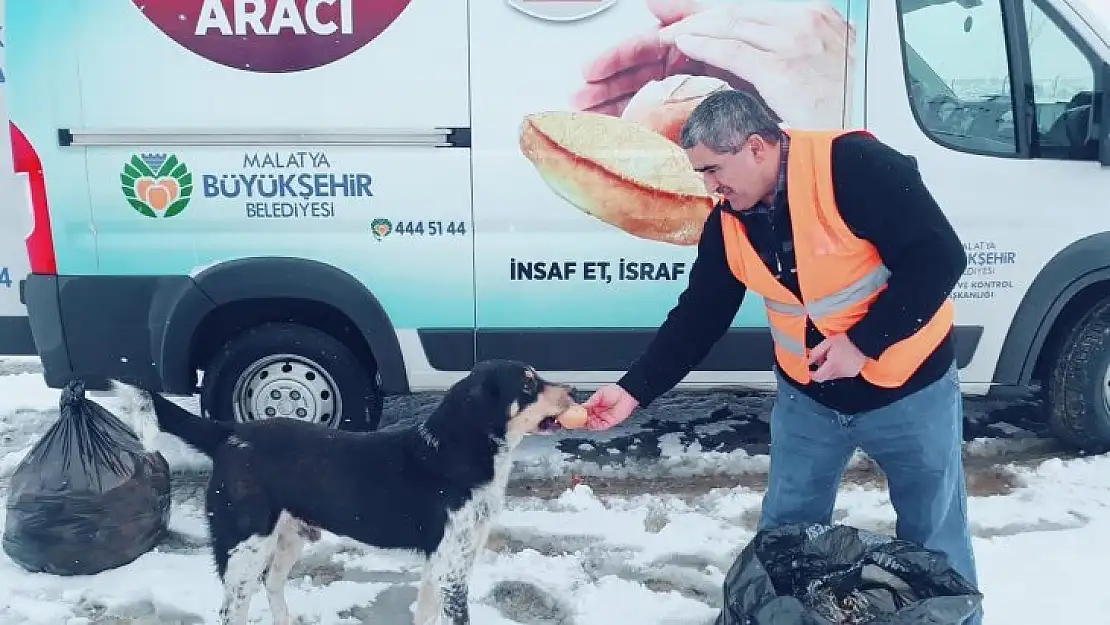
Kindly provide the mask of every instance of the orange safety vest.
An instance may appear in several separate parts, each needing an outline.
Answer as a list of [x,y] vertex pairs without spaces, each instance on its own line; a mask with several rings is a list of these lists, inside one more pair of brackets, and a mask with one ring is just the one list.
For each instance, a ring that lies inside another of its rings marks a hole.
[[[793,129],[786,131],[791,140],[787,166],[787,188],[801,301],[777,280],[754,249],[740,220],[726,211],[721,214],[728,263],[736,278],[764,299],[777,359],[784,372],[802,384],[811,382],[805,333],[807,316],[825,337],[844,333],[866,314],[872,301],[884,290],[890,273],[873,245],[853,234],[841,217],[835,200],[832,180],[831,153],[833,140],[851,130],[805,131]],[[862,378],[879,387],[894,388],[903,385],[943,340],[954,323],[954,304],[948,298],[930,321],[916,333],[886,349],[877,360],[867,359],[861,371]]]

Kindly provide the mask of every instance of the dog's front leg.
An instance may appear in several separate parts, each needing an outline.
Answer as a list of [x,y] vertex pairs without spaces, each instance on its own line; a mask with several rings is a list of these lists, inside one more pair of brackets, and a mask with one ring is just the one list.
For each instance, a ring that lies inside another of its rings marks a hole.
[[474,502],[474,506],[453,517],[440,544],[427,560],[421,585],[417,598],[416,625],[469,625],[468,592],[468,582],[479,552],[484,548],[490,529],[490,520],[494,509],[488,501],[479,500]]
[[442,606],[441,611],[443,616],[449,625],[470,625],[468,602],[468,585],[463,579],[446,581],[440,589]]
[[491,528],[488,513],[476,523],[470,542],[461,551],[455,559],[446,561],[440,569],[441,577],[438,585],[440,596],[440,613],[447,625],[469,625],[469,590],[468,581],[472,574],[478,555],[485,547]]
[[427,576],[422,581],[419,588],[416,601],[415,625],[470,625],[468,602],[468,585],[463,581],[455,581]]
[[439,565],[430,568],[433,574],[433,591],[437,593],[437,625],[470,625],[468,601],[469,595],[468,581],[473,570],[477,555],[475,548],[479,543],[472,543],[465,548],[447,557],[440,556],[435,564]]
[[426,565],[417,597],[415,625],[470,625],[468,602],[468,580],[475,558],[474,551],[466,549],[459,551],[441,551],[432,555]]

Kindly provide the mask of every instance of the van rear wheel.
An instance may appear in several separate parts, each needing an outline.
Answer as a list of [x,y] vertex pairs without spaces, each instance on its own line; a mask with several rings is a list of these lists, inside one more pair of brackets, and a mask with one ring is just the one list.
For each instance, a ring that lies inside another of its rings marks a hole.
[[217,353],[205,372],[200,393],[203,412],[215,419],[244,422],[280,417],[296,419],[336,429],[360,431],[377,429],[384,406],[378,376],[367,369],[351,350],[329,334],[310,327],[292,323],[269,323],[249,329],[233,338]]
[[1102,301],[1077,323],[1066,338],[1055,363],[1048,385],[1049,423],[1056,436],[1086,452],[1103,453],[1110,451],[1110,298]]

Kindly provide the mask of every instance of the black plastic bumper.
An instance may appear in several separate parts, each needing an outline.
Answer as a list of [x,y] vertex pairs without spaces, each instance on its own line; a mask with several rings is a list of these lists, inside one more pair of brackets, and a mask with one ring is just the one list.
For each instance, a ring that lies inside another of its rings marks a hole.
[[91,388],[103,387],[108,379],[122,380],[152,391],[187,394],[193,392],[195,383],[184,374],[168,380],[164,375],[166,358],[183,358],[183,354],[163,354],[160,343],[165,332],[169,310],[159,304],[166,292],[179,292],[197,288],[189,276],[60,276],[32,274],[24,282],[22,297],[27,307],[35,345],[43,366],[46,385],[58,389],[74,378],[83,378]]

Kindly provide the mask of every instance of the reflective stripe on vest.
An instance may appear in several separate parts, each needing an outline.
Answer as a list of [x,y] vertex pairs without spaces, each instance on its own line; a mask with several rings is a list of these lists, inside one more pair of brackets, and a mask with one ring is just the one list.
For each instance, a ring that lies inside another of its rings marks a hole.
[[793,354],[801,357],[805,357],[806,353],[804,345],[800,342],[779,330],[773,324],[769,324],[769,328],[773,339],[780,347]]
[[802,306],[780,302],[765,298],[765,305],[771,310],[782,314],[800,316],[807,316],[817,320],[841,312],[850,306],[864,301],[880,291],[886,285],[891,273],[885,265],[881,264],[843,290],[807,303]]

